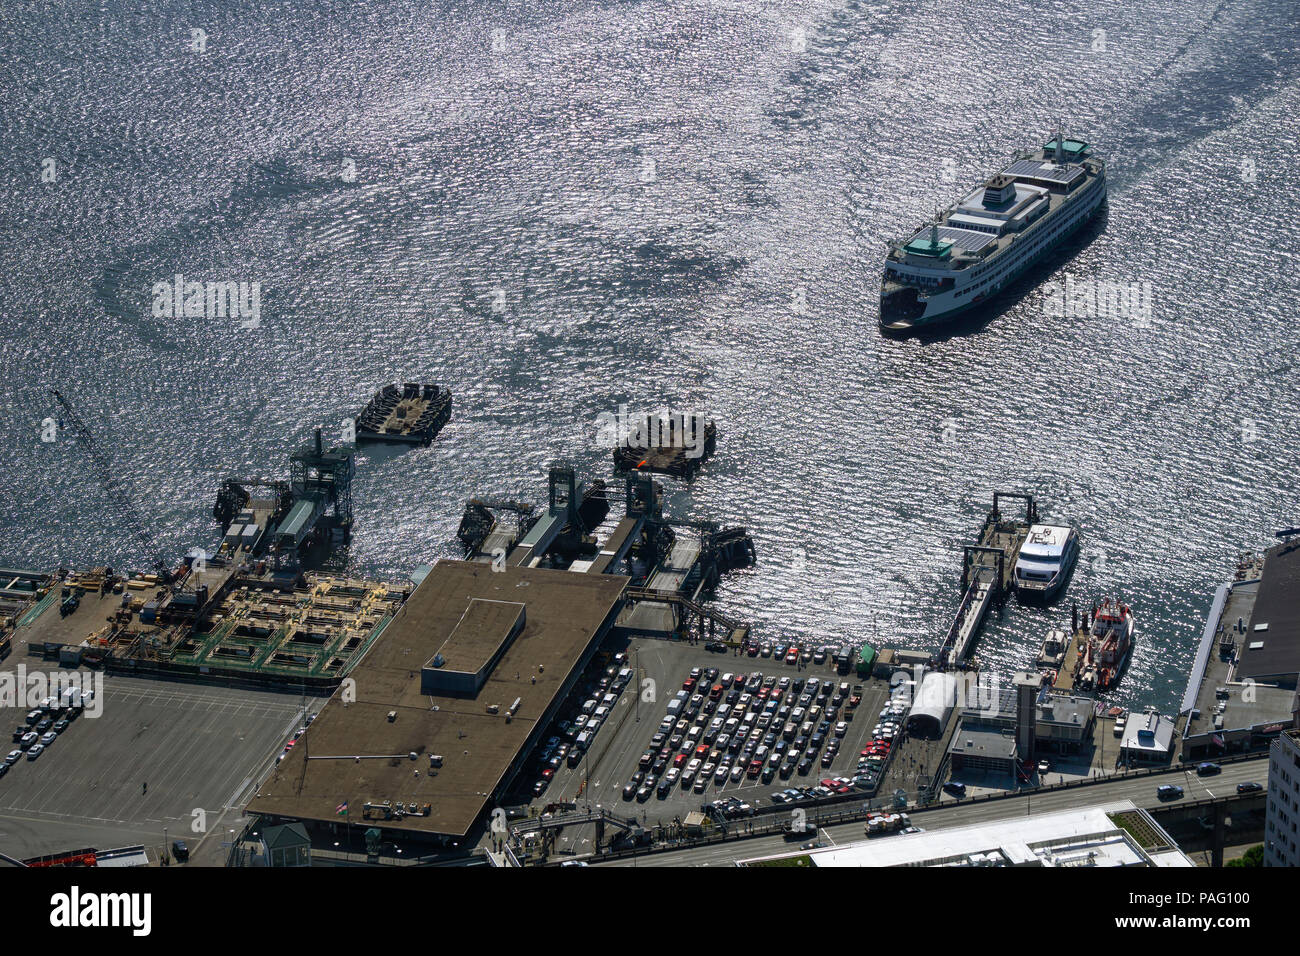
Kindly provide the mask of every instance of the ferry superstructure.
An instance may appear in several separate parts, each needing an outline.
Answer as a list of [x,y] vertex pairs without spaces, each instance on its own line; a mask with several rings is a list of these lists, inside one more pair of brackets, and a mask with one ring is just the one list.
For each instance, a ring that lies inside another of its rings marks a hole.
[[986,304],[1031,265],[1053,249],[1098,212],[1106,197],[1105,161],[1085,142],[1058,134],[1042,148],[1018,154],[1009,165],[907,239],[890,241],[880,294],[880,326],[887,333],[905,333],[946,321],[973,307]]

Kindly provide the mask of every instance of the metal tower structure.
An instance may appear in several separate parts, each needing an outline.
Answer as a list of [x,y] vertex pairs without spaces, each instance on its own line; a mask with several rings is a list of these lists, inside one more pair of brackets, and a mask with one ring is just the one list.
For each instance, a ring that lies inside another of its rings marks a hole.
[[333,527],[341,530],[345,540],[349,538],[353,520],[351,490],[351,483],[355,473],[354,451],[349,448],[339,447],[324,451],[321,428],[316,428],[314,438],[314,443],[292,454],[290,460],[290,487],[295,500],[316,499],[322,503],[322,513],[330,516]]

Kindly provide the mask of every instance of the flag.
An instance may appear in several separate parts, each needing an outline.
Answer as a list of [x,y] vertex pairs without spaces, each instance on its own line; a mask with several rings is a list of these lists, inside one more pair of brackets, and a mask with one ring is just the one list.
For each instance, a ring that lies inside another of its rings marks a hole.
[[336,814],[342,816],[348,815],[348,802],[345,801],[336,807]]

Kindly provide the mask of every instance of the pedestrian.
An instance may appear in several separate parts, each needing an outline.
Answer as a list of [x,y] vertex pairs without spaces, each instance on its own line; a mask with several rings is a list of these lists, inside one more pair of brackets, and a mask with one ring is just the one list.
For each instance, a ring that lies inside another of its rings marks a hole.
[[142,787],[142,795],[147,794],[147,781],[144,781]]

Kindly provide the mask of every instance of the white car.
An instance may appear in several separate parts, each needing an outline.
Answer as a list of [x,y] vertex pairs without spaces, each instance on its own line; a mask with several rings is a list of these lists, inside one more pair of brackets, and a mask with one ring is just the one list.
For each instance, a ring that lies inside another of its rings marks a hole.
[[12,765],[22,758],[22,751],[16,749],[9,752],[5,760],[5,765]]
[[738,782],[743,779],[745,772],[745,765],[738,763],[730,771],[730,780],[733,782]]
[[846,735],[848,724],[844,721],[840,721],[835,726],[835,735],[838,737],[842,737]]

